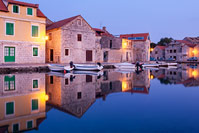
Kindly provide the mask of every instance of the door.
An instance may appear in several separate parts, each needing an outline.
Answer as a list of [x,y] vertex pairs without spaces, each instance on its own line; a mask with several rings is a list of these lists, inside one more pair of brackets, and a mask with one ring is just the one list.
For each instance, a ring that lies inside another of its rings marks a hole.
[[5,47],[4,50],[4,58],[5,62],[15,62],[15,47]]
[[104,62],[108,62],[108,51],[104,51]]
[[128,54],[128,52],[126,52],[126,61],[129,61]]
[[92,50],[86,50],[86,61],[92,61]]
[[53,49],[50,49],[50,61],[53,61],[54,56],[53,58],[54,55],[53,54]]

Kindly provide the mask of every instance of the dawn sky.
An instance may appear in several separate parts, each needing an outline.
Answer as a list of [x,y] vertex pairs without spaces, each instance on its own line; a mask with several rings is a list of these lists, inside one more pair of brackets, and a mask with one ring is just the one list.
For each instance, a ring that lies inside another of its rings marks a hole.
[[53,21],[56,21],[70,17],[78,15],[82,15],[88,22],[92,27],[100,28],[100,26],[106,26],[108,31],[114,35],[129,33],[138,33],[149,32],[153,42],[157,42],[163,37],[172,37],[175,39],[182,39],[186,36],[190,36],[194,37],[199,36],[199,0],[116,0],[67,0],[20,0],[22,1],[40,4],[40,8],[47,17]]

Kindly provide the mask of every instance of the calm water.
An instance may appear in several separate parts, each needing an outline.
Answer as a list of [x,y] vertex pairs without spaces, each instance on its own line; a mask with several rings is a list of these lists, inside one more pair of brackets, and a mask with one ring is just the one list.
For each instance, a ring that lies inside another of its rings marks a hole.
[[115,70],[109,70],[99,73],[88,73],[76,72],[73,74],[68,74],[64,75],[55,73],[46,74],[42,73],[24,74],[0,75],[0,132],[10,132],[18,130],[32,132],[66,132],[73,133],[86,132],[99,133],[104,132],[108,133],[112,132],[116,133],[133,132],[153,133],[156,132],[177,132],[181,133],[186,132],[199,132],[199,67],[195,65],[188,66],[182,65],[178,68],[168,69],[146,70],[140,73]]

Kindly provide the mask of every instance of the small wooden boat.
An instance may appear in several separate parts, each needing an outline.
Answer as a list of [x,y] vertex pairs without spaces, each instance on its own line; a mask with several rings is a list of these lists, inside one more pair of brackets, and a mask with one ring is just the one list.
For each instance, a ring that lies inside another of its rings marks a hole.
[[70,73],[63,74],[65,73],[52,71],[47,74],[50,76],[55,76],[63,78],[69,78],[74,75]]
[[48,64],[49,69],[52,71],[61,72],[59,71],[64,71],[64,66],[56,64]]
[[159,64],[144,64],[141,66],[146,67],[159,67]]
[[118,63],[114,65],[117,69],[135,69],[136,68],[134,64],[128,63]]
[[63,72],[64,70],[68,72],[73,70],[74,68],[74,66],[66,66],[55,64],[48,64],[49,69],[52,71],[59,72]]
[[74,70],[78,70],[87,71],[101,71],[103,68],[104,67],[100,64],[94,65],[80,64],[74,64]]
[[76,75],[86,75],[99,76],[103,76],[103,71],[98,71],[100,72],[94,71],[82,71],[77,70],[73,71],[73,74]]

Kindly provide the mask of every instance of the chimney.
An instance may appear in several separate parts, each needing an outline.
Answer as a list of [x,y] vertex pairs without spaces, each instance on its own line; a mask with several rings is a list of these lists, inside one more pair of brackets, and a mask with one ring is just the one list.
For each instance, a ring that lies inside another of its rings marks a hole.
[[103,31],[106,31],[106,27],[103,27]]
[[3,0],[3,2],[7,8],[8,5],[8,1],[7,0]]

